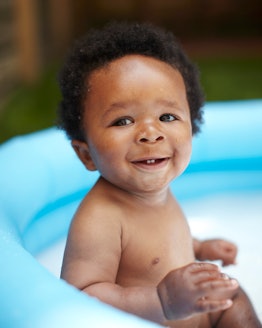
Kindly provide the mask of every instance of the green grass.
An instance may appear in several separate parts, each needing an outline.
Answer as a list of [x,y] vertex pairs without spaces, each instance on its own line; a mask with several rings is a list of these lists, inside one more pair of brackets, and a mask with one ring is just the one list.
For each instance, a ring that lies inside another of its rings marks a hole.
[[[0,143],[15,135],[27,133],[55,125],[56,115],[56,111],[60,96],[56,78],[57,72],[54,68],[47,71],[39,83],[33,86],[22,86],[11,95],[10,99],[0,111]],[[244,99],[262,98],[262,58],[221,58],[217,59],[213,58],[209,59],[200,58],[196,58],[195,61],[198,65],[201,73],[201,80],[206,96],[206,101],[214,101]]]
[[196,61],[199,66],[201,74],[201,80],[206,96],[207,101],[226,100],[262,98],[262,58],[254,58],[250,59],[242,58],[223,58],[217,59],[214,58],[210,59],[200,59]]
[[43,75],[42,79],[37,84],[30,86],[21,86],[14,91],[9,100],[1,109],[0,114],[0,143],[13,136],[39,130],[54,125],[56,120],[56,112],[60,97],[57,81],[56,77],[57,73],[55,69],[51,69]]

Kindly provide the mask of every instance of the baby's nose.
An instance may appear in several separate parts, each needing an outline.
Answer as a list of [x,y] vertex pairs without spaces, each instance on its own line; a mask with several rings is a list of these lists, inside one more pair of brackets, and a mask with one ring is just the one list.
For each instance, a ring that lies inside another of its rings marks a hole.
[[148,137],[149,136],[145,137],[141,137],[139,141],[141,142],[139,143],[153,143],[163,140],[164,138],[164,137],[160,135],[157,137],[152,136]]
[[137,139],[139,143],[154,143],[162,141],[165,139],[164,134],[158,129],[152,125],[147,125],[147,126],[140,130],[138,134],[138,138]]

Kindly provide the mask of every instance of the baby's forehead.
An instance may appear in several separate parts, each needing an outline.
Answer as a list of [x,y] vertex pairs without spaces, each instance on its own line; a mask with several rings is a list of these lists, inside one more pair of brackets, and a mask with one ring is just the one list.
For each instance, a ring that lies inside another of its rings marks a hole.
[[119,58],[96,70],[92,74],[89,79],[88,92],[85,103],[85,109],[93,109],[97,110],[103,108],[145,108],[149,106],[161,108],[160,104],[178,104],[178,108],[188,108],[188,103],[186,94],[186,90],[183,77],[177,69],[166,63],[152,57],[137,55],[130,55]]
[[178,73],[182,78],[184,80],[182,75],[175,65],[173,65],[170,63],[159,59],[152,56],[147,56],[139,54],[127,54],[123,56],[115,58],[102,64],[102,65],[95,68],[88,74],[88,80],[89,82],[93,79],[105,74],[109,74],[113,75],[120,72],[127,73],[131,71],[140,70],[145,70],[146,67],[152,69],[156,70],[160,70],[164,73],[166,70],[166,73],[172,71]]

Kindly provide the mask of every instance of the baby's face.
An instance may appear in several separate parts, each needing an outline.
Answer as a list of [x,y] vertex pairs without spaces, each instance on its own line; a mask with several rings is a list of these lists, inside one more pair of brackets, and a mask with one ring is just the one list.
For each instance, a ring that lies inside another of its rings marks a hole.
[[166,188],[170,181],[182,173],[188,164],[191,153],[192,130],[188,103],[183,79],[179,72],[164,62],[148,57],[137,55],[130,55],[116,60],[105,67],[93,72],[89,79],[89,91],[84,105],[85,107],[83,122],[86,133],[87,149],[91,157],[93,165],[105,179],[121,188],[133,193],[150,192],[159,191]]

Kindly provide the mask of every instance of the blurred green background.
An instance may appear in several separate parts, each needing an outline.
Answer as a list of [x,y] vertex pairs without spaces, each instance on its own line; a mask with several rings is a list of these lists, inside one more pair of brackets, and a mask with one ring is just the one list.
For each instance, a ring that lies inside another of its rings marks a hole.
[[0,143],[13,136],[38,130],[54,125],[56,118],[56,110],[60,97],[57,81],[57,75],[67,50],[75,38],[83,34],[90,28],[100,26],[111,20],[126,20],[149,21],[173,31],[190,57],[199,67],[201,74],[201,79],[207,101],[214,101],[262,98],[262,46],[261,1],[255,0],[176,0],[113,0],[109,1],[103,0],[86,1],[80,0],[73,1],[65,0],[1,0],[0,11]]

